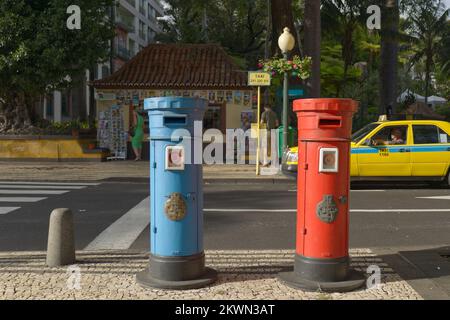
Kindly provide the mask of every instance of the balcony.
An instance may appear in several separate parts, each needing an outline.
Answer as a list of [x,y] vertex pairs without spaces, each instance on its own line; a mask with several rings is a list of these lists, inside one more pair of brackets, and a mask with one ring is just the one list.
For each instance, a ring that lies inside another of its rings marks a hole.
[[144,17],[146,14],[145,7],[141,6],[139,6],[139,11]]
[[117,26],[129,32],[129,33],[133,33],[135,32],[134,19],[130,17],[126,17],[121,15],[117,15],[115,21]]
[[141,30],[140,32],[139,30],[139,37],[143,40],[147,39],[146,38],[145,32]]

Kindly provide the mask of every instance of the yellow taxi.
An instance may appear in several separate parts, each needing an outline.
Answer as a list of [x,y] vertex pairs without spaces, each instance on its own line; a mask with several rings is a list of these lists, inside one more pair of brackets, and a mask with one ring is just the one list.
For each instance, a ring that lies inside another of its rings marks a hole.
[[[397,121],[377,122],[369,124],[356,132],[352,135],[351,150],[351,174],[352,180],[383,180],[387,179],[401,181],[405,180],[432,181],[443,182],[450,187],[450,122],[431,120],[401,120]],[[282,162],[282,171],[287,175],[296,176],[297,171],[298,147],[288,149],[284,154]]]

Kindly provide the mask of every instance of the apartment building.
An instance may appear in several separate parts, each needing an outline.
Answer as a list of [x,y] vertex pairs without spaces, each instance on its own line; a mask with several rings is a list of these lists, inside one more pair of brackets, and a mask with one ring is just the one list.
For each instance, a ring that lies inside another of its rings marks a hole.
[[164,10],[162,5],[159,0],[116,0],[117,5],[111,9],[111,15],[115,21],[116,29],[116,35],[111,44],[111,57],[108,62],[95,66],[91,71],[87,70],[81,82],[83,83],[80,87],[68,89],[63,92],[57,91],[50,95],[42,99],[42,114],[43,118],[58,122],[76,119],[84,119],[93,113],[92,107],[94,103],[93,91],[86,83],[90,81],[103,78],[118,70],[129,60],[149,44],[154,42],[155,35],[161,31],[158,22],[158,17],[164,16]]

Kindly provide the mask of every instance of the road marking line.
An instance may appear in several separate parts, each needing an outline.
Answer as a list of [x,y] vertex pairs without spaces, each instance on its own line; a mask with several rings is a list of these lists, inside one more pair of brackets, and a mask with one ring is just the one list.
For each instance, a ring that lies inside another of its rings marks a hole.
[[[440,212],[450,212],[450,209],[351,209],[350,212],[365,212],[369,213],[374,212],[372,213],[383,212]],[[297,209],[256,209],[252,208],[252,209],[246,208],[248,209],[204,209],[203,212],[259,212],[263,213],[267,212],[278,213],[284,213],[297,212]]]
[[[43,187],[41,184],[40,186],[34,185],[12,185],[0,184],[0,188],[4,188],[23,189],[42,189]],[[88,186],[61,186],[51,185],[47,185],[43,188],[50,189],[70,189],[77,190],[86,188]]]
[[432,196],[430,197],[415,197],[418,199],[428,199],[443,200],[450,200],[450,196]]
[[150,223],[149,207],[151,198],[147,197],[136,206],[129,211],[112,224],[95,238],[92,242],[88,244],[84,250],[105,250],[112,249],[114,250],[129,249],[143,231]]
[[47,199],[46,197],[0,197],[0,202],[15,202],[19,203],[24,202],[30,203],[31,202],[36,202],[41,201]]
[[15,210],[20,209],[20,207],[0,207],[0,215],[6,214]]
[[67,190],[18,190],[4,189],[0,189],[0,194],[36,194],[40,195],[42,194],[55,195],[59,195],[64,194],[70,192]]
[[51,185],[70,186],[97,186],[101,184],[99,183],[81,183],[73,182],[75,183],[51,182],[35,182],[31,181],[23,182],[17,181],[19,182],[5,181],[0,181],[0,184],[14,185],[18,184],[19,185]]
[[203,209],[204,212],[275,212],[273,213],[280,212],[295,212],[298,210],[294,209],[250,209],[246,208],[248,209]]

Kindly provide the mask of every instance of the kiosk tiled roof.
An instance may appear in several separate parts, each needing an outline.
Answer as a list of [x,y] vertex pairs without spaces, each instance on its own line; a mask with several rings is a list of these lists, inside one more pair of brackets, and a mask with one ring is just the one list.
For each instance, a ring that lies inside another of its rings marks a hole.
[[247,85],[247,73],[239,68],[219,45],[211,44],[151,44],[142,50],[119,70],[106,78],[96,80],[91,83],[97,89],[194,89],[250,89]]

